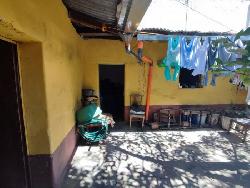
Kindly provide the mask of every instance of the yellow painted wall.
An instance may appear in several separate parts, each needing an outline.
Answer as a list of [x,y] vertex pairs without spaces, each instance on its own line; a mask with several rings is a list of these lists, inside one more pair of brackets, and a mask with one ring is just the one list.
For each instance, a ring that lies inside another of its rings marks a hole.
[[68,17],[67,11],[61,0],[0,0],[0,36],[18,42],[18,50],[20,62],[21,84],[22,90],[24,117],[28,149],[28,153],[32,155],[37,154],[46,154],[53,153],[66,135],[72,128],[75,124],[75,112],[79,104],[82,86],[83,74],[83,59],[81,54],[85,51],[80,49],[84,46],[84,42],[80,38],[72,26]]
[[25,119],[25,127],[27,144],[29,153],[32,154],[40,151],[48,153],[50,149],[48,130],[47,104],[46,98],[44,78],[43,59],[42,48],[41,43],[28,42],[30,43],[22,43],[18,45],[19,59],[19,65],[21,80],[22,92],[23,112]]
[[[40,154],[49,154],[54,152],[67,134],[75,124],[75,112],[79,104],[81,91],[82,86],[87,87],[91,87],[98,91],[98,64],[125,64],[125,104],[129,106],[129,94],[138,91],[143,92],[145,89],[146,73],[143,77],[143,68],[138,65],[133,57],[131,57],[124,52],[123,42],[118,41],[96,40],[83,41],[74,30],[68,18],[66,9],[60,0],[0,0],[0,37],[10,39],[18,42],[18,47],[21,81],[25,125],[28,148],[29,155]],[[236,89],[227,82],[227,80],[220,79],[217,88],[208,87],[203,89],[188,90],[179,89],[176,84],[165,81],[163,75],[163,70],[154,65],[153,80],[153,88],[151,104],[155,105],[160,104],[223,104],[232,102],[237,103],[244,103],[245,92],[240,92],[236,96]],[[166,45],[163,43],[146,43],[144,52],[156,60],[162,57],[165,53],[164,49]]]
[[[149,56],[154,60],[155,64],[153,68],[153,79],[151,101],[151,105],[168,105],[205,104],[243,104],[245,99],[246,93],[245,91],[236,92],[236,88],[228,82],[229,78],[219,78],[216,87],[209,86],[204,88],[196,89],[180,89],[178,86],[178,82],[166,81],[164,77],[164,68],[158,68],[155,61],[161,59],[165,54],[167,44],[163,42],[146,42],[144,45],[144,54]],[[125,105],[129,106],[129,97],[130,93],[138,91],[145,94],[146,89],[147,69],[137,64],[136,60],[132,57],[125,53],[124,47],[122,41],[92,40],[88,40],[86,43],[86,48],[89,53],[85,53],[84,76],[84,86],[92,88],[99,92],[98,64],[125,64]],[[133,42],[132,47],[136,47]]]

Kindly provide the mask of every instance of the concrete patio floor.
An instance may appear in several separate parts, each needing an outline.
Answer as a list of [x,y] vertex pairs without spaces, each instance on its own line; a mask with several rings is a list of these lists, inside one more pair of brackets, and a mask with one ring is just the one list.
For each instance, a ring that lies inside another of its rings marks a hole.
[[83,146],[79,145],[73,158],[70,168],[67,173],[63,184],[63,188],[93,187],[250,187],[250,154],[249,141],[242,143],[238,136],[233,133],[228,134],[227,132],[219,129],[197,129],[193,130],[179,130],[136,132],[117,132],[111,132],[105,142],[101,145]]

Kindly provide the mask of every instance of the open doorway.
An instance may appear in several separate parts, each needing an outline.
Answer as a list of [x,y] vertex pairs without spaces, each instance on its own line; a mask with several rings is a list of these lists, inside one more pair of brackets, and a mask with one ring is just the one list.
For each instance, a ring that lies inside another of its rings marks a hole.
[[99,81],[100,97],[100,101],[101,107],[104,113],[111,113],[116,121],[120,121],[124,120],[124,72],[125,66],[123,65],[99,65]]
[[19,81],[19,75],[17,55],[17,46],[14,44],[0,40],[0,123],[1,131],[0,142],[1,146],[0,165],[0,177],[1,175],[0,187],[4,187],[13,188],[18,187],[23,188],[30,187],[29,183],[28,172],[28,163],[27,156],[26,141],[23,120],[22,106]]

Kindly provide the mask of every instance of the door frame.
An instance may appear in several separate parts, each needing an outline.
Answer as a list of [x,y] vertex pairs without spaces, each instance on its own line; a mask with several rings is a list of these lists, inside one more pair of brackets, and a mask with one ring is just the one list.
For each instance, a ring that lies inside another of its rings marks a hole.
[[18,122],[19,122],[20,133],[22,154],[22,158],[24,166],[25,172],[25,179],[27,188],[31,188],[30,173],[28,156],[25,129],[23,114],[22,102],[21,87],[20,77],[18,51],[18,45],[16,42],[8,40],[3,39],[5,38],[0,38],[0,40],[11,44],[12,46],[12,51],[13,59],[12,63],[14,74],[14,78],[16,94],[16,99],[15,99],[17,103]]

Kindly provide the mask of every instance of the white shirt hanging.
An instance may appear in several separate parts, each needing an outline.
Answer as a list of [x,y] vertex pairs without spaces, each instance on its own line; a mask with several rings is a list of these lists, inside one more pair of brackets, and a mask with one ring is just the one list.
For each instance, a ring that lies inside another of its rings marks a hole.
[[193,77],[194,76],[201,74],[204,75],[206,74],[205,70],[207,61],[207,57],[208,49],[209,45],[208,38],[204,38],[206,39],[204,41],[202,45],[200,39],[197,44],[197,48],[195,56],[195,67],[193,72],[192,73]]

